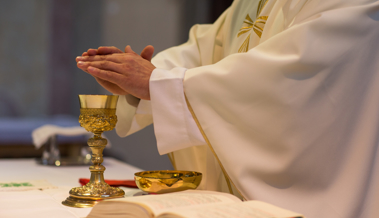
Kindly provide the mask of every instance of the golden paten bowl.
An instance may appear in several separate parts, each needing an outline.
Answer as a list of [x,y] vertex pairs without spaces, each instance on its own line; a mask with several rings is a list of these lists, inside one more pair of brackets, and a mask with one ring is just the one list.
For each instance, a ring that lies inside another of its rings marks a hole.
[[196,189],[200,183],[202,179],[202,173],[190,171],[178,171],[166,170],[164,171],[146,171],[135,173],[135,181],[139,189],[146,192],[151,193],[159,194],[172,192],[183,191],[189,189]]

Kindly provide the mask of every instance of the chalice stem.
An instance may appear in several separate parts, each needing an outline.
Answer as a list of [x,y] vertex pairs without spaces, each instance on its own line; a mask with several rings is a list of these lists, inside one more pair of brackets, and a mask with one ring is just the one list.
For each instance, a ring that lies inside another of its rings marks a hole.
[[103,151],[107,143],[106,139],[101,137],[102,132],[96,132],[93,138],[88,139],[88,144],[90,148],[92,151],[92,161],[93,165],[89,168],[91,172],[90,182],[93,183],[105,183],[103,174],[105,170],[105,168],[102,164],[103,160]]

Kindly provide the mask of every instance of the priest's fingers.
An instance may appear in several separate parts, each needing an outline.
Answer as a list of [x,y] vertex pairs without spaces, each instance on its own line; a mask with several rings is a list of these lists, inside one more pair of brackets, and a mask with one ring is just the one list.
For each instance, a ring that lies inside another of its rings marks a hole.
[[93,49],[91,48],[87,50],[87,51],[82,54],[82,56],[88,56],[101,55],[105,55],[117,53],[124,53],[121,50],[113,46],[105,47],[106,46],[102,46],[97,49]]
[[117,63],[124,63],[128,57],[132,54],[118,53],[114,53],[116,54],[106,55],[86,56],[78,56],[76,59],[77,63],[79,61],[91,62],[96,61],[109,61]]
[[89,74],[90,74],[95,77],[113,83],[117,85],[126,92],[135,96],[138,98],[144,99],[146,100],[150,100],[149,85],[149,77],[144,75],[139,74],[141,73],[132,74],[126,73],[126,75],[120,74],[120,73],[108,70],[104,70],[94,67],[90,66],[88,69]]
[[102,46],[97,49],[97,55],[105,55],[117,53],[124,53],[121,50],[116,47],[112,46]]
[[88,72],[93,76],[102,80],[104,80],[117,85],[120,81],[124,80],[125,78],[124,76],[118,73],[112,71],[99,69],[91,66],[89,67],[88,68]]
[[[78,58],[76,58],[77,66],[77,67],[87,73],[88,73],[87,70],[88,66],[86,65],[81,64],[83,63],[79,64],[80,60],[79,62]],[[84,52],[83,55],[84,56],[88,56],[88,54],[86,55],[84,55]]]
[[80,58],[78,57],[85,57],[92,56],[97,54],[97,49],[88,49],[88,51],[82,53],[82,56],[78,56],[76,59],[76,62],[80,61]]
[[85,72],[89,73],[87,71],[88,66],[80,64],[79,66],[79,61],[77,64],[77,67]]
[[88,67],[92,66],[93,67],[104,70],[108,70],[116,72],[120,72],[121,68],[121,66],[120,64],[109,61],[95,61],[87,62],[79,61],[77,64],[77,66],[81,69],[85,69],[86,73],[88,71]]
[[110,92],[114,94],[120,95],[124,95],[128,94],[127,92],[118,86],[118,85],[105,80],[95,77],[96,81],[104,88]]
[[93,49],[91,48],[87,50],[87,52],[88,56],[92,56],[97,55],[98,51],[97,49]]
[[132,49],[130,45],[128,45],[126,46],[124,51],[126,52],[124,53],[129,53],[136,54]]

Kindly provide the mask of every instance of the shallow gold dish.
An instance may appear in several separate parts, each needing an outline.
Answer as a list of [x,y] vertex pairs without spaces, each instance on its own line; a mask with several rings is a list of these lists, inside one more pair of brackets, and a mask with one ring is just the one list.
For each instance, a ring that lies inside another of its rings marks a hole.
[[177,171],[167,170],[165,171],[146,171],[135,173],[135,181],[139,189],[146,192],[159,194],[164,193],[174,192],[181,191],[189,189],[196,189],[200,183],[202,179],[202,173],[190,171]]

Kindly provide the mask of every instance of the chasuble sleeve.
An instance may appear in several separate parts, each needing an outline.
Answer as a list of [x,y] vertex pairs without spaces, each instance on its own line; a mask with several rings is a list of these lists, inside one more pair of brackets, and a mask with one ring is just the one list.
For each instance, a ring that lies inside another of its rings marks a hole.
[[151,106],[150,101],[146,100],[142,100],[131,95],[124,95],[119,97],[117,107],[116,114],[118,118],[118,121],[116,125],[116,133],[121,137],[125,137],[140,130],[144,128],[152,123],[152,119]]
[[[214,41],[215,35],[222,24],[227,12],[226,10],[214,24],[210,24],[196,25],[191,28],[189,35],[189,40],[184,44],[167,49],[159,53],[152,59],[152,63],[157,67],[152,74],[153,81],[150,81],[150,90],[153,96],[151,101],[140,100],[130,95],[120,97],[118,104],[117,115],[119,119],[116,128],[116,132],[120,137],[124,137],[142,129],[154,122],[152,114],[155,114],[154,124],[156,128],[168,133],[158,137],[167,140],[169,135],[184,135],[179,132],[185,131],[194,137],[185,136],[184,140],[179,138],[175,141],[183,141],[188,147],[188,138],[194,138],[190,140],[196,142],[191,145],[199,145],[199,140],[203,140],[196,125],[192,119],[190,112],[181,110],[181,112],[175,111],[175,107],[170,106],[173,104],[178,104],[177,99],[172,99],[168,102],[166,97],[173,93],[177,93],[181,95],[183,100],[180,104],[187,108],[184,99],[184,94],[182,86],[178,89],[174,90],[167,89],[167,87],[175,87],[173,77],[174,73],[170,73],[169,70],[173,70],[173,72],[177,72],[179,77],[175,76],[175,80],[181,82],[184,76],[184,74],[181,77],[179,72],[184,72],[188,69],[201,66],[202,64],[202,50],[212,49],[212,43],[204,47],[199,47],[198,40],[206,38],[210,41]],[[167,119],[174,120],[181,120],[186,119],[181,126],[173,126],[173,128],[167,129],[168,126]],[[152,112],[152,106],[157,109]],[[182,129],[182,131],[177,132],[178,129]],[[158,120],[164,120],[160,123]],[[191,120],[187,120],[188,116]],[[167,86],[167,83],[172,84]],[[175,114],[179,117],[174,117]]]
[[[174,151],[194,146],[204,145],[205,141],[198,128],[187,106],[184,94],[183,85],[183,80],[185,72],[189,69],[199,67],[206,63],[205,59],[213,59],[212,51],[213,51],[217,33],[221,29],[228,11],[227,9],[213,25],[196,25],[191,28],[189,41],[181,46],[171,48],[157,55],[152,62],[158,69],[154,70],[150,80],[150,89],[154,126],[155,135],[157,139],[158,150],[160,154],[165,154]],[[207,41],[209,44],[202,44],[198,41]]]

